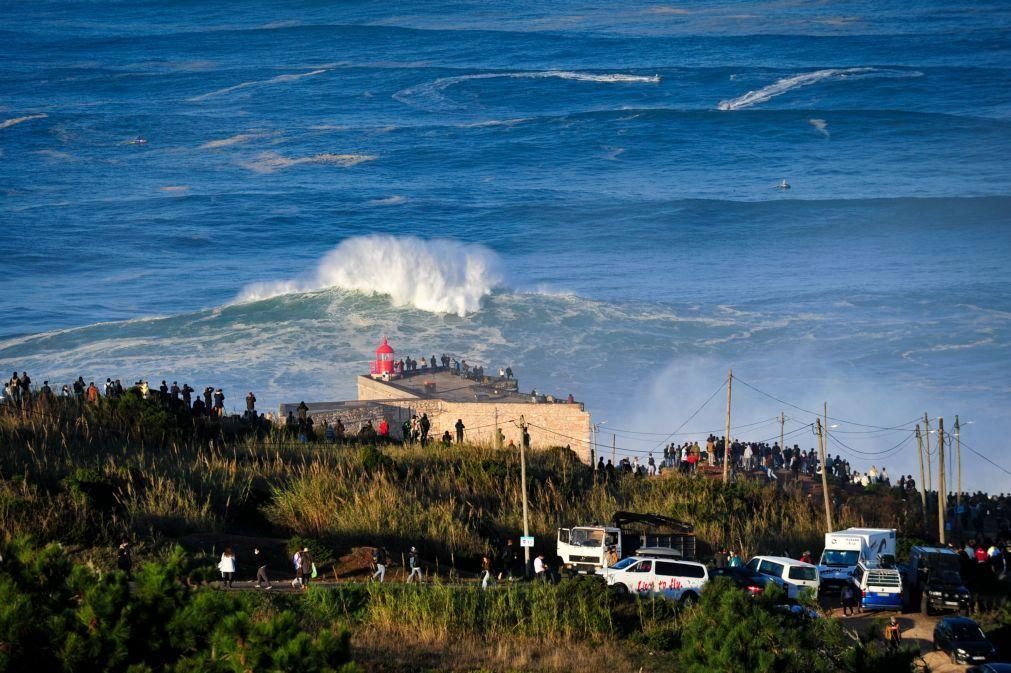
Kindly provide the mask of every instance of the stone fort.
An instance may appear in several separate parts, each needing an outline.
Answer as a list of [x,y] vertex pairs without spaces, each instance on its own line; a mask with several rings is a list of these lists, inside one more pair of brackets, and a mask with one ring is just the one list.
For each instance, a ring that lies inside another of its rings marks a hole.
[[[455,439],[458,418],[466,426],[465,441],[470,444],[498,446],[496,429],[502,432],[500,444],[507,447],[510,442],[519,447],[522,440],[521,420],[527,425],[531,449],[569,446],[585,464],[591,462],[591,418],[583,404],[570,398],[557,399],[550,395],[520,393],[516,378],[497,375],[477,376],[458,367],[428,366],[405,372],[393,357],[394,351],[384,337],[368,373],[357,376],[357,400],[349,401],[305,403],[318,433],[326,422],[333,426],[339,418],[350,436],[356,433],[369,420],[376,429],[383,418],[388,422],[390,438],[403,440],[402,424],[414,415],[427,414],[431,424],[430,441],[439,441],[446,430]],[[297,413],[298,402],[280,405],[280,420],[286,418],[289,412]]]

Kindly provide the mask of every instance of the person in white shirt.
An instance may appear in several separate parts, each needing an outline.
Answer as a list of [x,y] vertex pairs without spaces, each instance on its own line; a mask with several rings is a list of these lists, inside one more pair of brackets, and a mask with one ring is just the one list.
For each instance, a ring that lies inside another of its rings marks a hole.
[[546,570],[543,555],[538,555],[534,560],[533,565],[535,577],[536,579],[543,580],[546,578]]
[[226,547],[222,554],[218,567],[222,575],[223,586],[231,589],[235,571],[235,555],[233,551],[230,547]]

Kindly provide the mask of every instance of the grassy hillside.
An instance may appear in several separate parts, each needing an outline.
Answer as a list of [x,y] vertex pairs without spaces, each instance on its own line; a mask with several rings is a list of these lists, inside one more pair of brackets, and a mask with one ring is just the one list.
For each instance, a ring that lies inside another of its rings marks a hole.
[[[123,536],[142,541],[153,551],[182,536],[213,533],[311,540],[339,555],[355,546],[385,544],[395,556],[415,544],[431,560],[472,570],[499,539],[517,536],[522,529],[519,458],[516,453],[479,447],[340,446],[322,443],[298,444],[282,433],[249,427],[239,423],[174,416],[153,403],[128,395],[114,404],[81,408],[70,406],[28,416],[0,416],[0,523],[7,537],[30,535],[41,541],[60,540],[85,552],[112,549]],[[727,486],[718,481],[673,474],[659,478],[622,476],[609,480],[578,462],[570,451],[559,449],[533,452],[528,458],[530,522],[540,550],[552,553],[557,526],[607,521],[616,510],[656,512],[694,523],[702,552],[724,545],[749,553],[818,550],[823,533],[821,501],[797,486],[744,480]],[[836,526],[867,525],[903,528],[917,517],[918,503],[901,501],[892,491],[859,495],[837,488]]]

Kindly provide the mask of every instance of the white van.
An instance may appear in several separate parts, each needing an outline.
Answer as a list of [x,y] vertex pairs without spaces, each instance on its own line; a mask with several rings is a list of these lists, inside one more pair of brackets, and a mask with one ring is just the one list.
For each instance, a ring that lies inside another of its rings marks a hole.
[[753,557],[746,566],[755,573],[770,577],[770,579],[787,591],[788,598],[796,600],[804,589],[811,589],[813,593],[817,595],[819,584],[818,568],[814,565],[786,557],[764,556]]
[[616,587],[620,591],[645,595],[654,594],[686,603],[697,601],[701,594],[702,589],[709,579],[709,575],[706,566],[701,563],[634,556],[622,560],[613,566],[600,571],[605,578],[608,586]]

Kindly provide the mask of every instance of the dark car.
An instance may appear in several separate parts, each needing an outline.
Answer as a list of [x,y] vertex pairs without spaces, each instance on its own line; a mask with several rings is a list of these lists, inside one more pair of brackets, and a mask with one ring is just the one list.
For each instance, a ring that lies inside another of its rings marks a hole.
[[903,581],[911,607],[929,615],[936,611],[950,611],[968,613],[971,602],[971,594],[964,584],[959,572],[960,566],[958,555],[950,549],[934,547],[924,547],[916,546],[911,549],[909,563],[905,566]]
[[717,577],[726,577],[738,587],[746,591],[753,596],[763,592],[767,583],[771,581],[768,577],[754,573],[746,567],[731,567],[729,568],[713,568],[709,569],[709,575],[711,580]]
[[1011,664],[1007,663],[990,663],[978,666],[974,666],[967,669],[966,673],[1011,673]]
[[947,652],[954,663],[977,664],[984,663],[996,654],[996,649],[974,620],[964,617],[945,617],[939,621],[934,630],[933,639],[933,649]]

